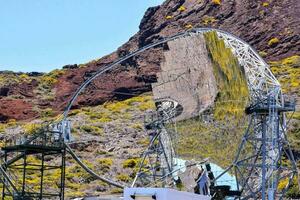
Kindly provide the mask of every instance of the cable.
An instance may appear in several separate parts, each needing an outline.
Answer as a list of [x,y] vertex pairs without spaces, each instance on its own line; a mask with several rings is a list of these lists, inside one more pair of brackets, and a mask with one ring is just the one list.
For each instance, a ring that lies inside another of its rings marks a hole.
[[269,80],[273,85],[280,86],[280,85],[270,70],[267,66],[269,66],[265,62],[259,55],[248,43],[241,39],[227,32],[218,29],[210,28],[196,28],[191,30],[179,33],[169,37],[167,37],[153,43],[147,45],[130,53],[127,55],[118,59],[114,62],[101,68],[94,74],[83,83],[81,85],[76,91],[69,102],[63,114],[63,119],[61,120],[65,120],[72,105],[75,101],[80,93],[84,90],[87,85],[100,75],[112,69],[119,64],[149,49],[160,45],[176,39],[194,34],[204,33],[214,31],[218,33],[223,39],[227,37],[228,37],[237,41],[246,46],[248,50],[248,54],[251,54],[252,58],[253,59],[257,59],[258,61],[259,62],[263,64],[264,68],[264,72],[262,72],[265,78],[268,78],[272,80]]
[[74,159],[83,169],[94,177],[104,182],[122,189],[126,186],[124,186],[116,182],[114,182],[114,181],[103,177],[99,175],[83,163],[80,159],[74,152],[71,148],[67,143],[64,143],[64,144],[66,148],[70,154]]

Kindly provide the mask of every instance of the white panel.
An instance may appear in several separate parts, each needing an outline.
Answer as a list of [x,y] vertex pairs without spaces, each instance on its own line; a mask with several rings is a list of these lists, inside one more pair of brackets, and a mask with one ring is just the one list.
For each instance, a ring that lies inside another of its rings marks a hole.
[[124,193],[124,200],[132,200],[134,199],[130,196],[132,195],[136,195],[137,199],[152,199],[152,195],[156,195],[156,200],[208,200],[212,199],[208,196],[200,195],[192,193],[179,191],[173,189],[161,188],[125,188]]

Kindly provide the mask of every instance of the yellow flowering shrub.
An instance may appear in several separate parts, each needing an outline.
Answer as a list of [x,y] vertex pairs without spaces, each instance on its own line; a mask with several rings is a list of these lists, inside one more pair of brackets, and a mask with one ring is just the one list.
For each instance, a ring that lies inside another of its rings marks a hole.
[[268,42],[268,46],[273,46],[279,43],[279,39],[275,37],[275,38],[270,39]]
[[190,29],[194,27],[190,24],[189,24],[185,25],[185,27],[186,29]]
[[212,0],[212,3],[216,5],[221,5],[221,0]]
[[268,7],[269,5],[269,3],[268,2],[264,2],[262,3],[263,7]]
[[180,6],[178,9],[178,11],[182,12],[186,10],[187,9],[183,6]]

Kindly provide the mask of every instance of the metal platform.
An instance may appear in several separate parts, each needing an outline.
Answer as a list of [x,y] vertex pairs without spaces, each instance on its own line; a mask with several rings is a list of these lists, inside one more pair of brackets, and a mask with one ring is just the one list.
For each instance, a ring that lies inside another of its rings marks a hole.
[[[10,198],[15,199],[24,199],[28,200],[35,199],[57,199],[64,200],[65,170],[65,160],[66,148],[61,137],[62,134],[45,130],[41,130],[40,132],[29,138],[22,138],[13,141],[1,149],[4,153],[2,157],[3,159],[0,168],[0,181],[3,185],[2,190],[2,200]],[[49,184],[45,185],[45,176],[56,172],[59,169],[59,177],[53,180],[52,189]],[[30,180],[30,176],[35,175],[40,184],[38,188],[34,187]],[[60,162],[57,163],[50,161],[53,157],[60,158]],[[59,137],[52,137],[55,135]]]

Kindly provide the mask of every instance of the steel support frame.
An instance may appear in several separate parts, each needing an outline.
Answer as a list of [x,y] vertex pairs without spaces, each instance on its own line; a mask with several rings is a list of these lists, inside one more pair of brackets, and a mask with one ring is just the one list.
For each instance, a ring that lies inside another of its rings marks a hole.
[[[268,105],[269,107],[268,112],[260,113],[252,113],[249,125],[244,136],[237,152],[235,160],[230,168],[233,169],[236,176],[237,188],[243,191],[241,199],[263,199],[261,200],[272,199],[283,198],[292,178],[297,174],[297,167],[292,152],[286,139],[285,129],[282,125],[283,121],[283,113],[279,113],[277,109],[277,105],[272,95],[268,100]],[[278,182],[285,178],[289,178],[288,183],[282,192],[277,191]],[[282,158],[284,154],[290,160],[290,166],[286,167],[282,166]],[[283,170],[291,176],[288,177],[282,174]]]
[[125,56],[120,58],[114,62],[101,68],[81,85],[74,94],[68,104],[64,112],[62,121],[66,121],[69,112],[73,104],[76,100],[81,92],[95,79],[106,72],[115,68],[120,64],[126,61],[131,58],[140,54],[145,51],[158,46],[174,40],[196,34],[203,34],[209,32],[215,31],[221,39],[223,39],[225,43],[232,51],[237,58],[239,62],[244,68],[247,80],[248,85],[251,95],[251,99],[256,99],[264,97],[272,91],[276,87],[280,87],[280,84],[271,71],[268,65],[252,47],[248,43],[234,35],[228,32],[219,29],[209,28],[197,28],[184,32],[178,33],[169,37],[164,38],[158,41],[156,41],[132,52]]
[[[142,161],[140,163],[139,169],[133,182],[131,186],[133,187],[139,184],[146,185],[150,183],[156,183],[157,180],[161,181],[162,187],[163,187],[167,184],[165,180],[162,179],[162,177],[166,177],[166,174],[172,173],[173,167],[173,162],[174,150],[171,143],[172,143],[167,131],[166,131],[164,127],[161,127],[154,130],[155,135],[150,139],[150,143],[147,149],[144,153],[142,157]],[[149,169],[146,173],[142,170]]]
[[[74,103],[79,95],[89,84],[91,82],[99,76],[104,73],[115,68],[120,64],[137,55],[147,50],[176,39],[196,34],[203,34],[209,32],[215,31],[218,35],[218,36],[224,40],[226,46],[228,46],[232,51],[245,71],[248,86],[250,93],[250,98],[252,103],[256,102],[272,93],[275,89],[279,88],[279,94],[274,100],[278,104],[282,96],[280,89],[280,84],[271,71],[268,65],[252,47],[248,43],[237,37],[225,31],[217,29],[211,28],[196,28],[185,32],[179,33],[147,45],[130,53],[127,55],[118,59],[114,62],[101,68],[81,85],[76,91],[70,100],[63,114],[62,122],[66,121],[66,119],[71,108],[73,103]],[[284,128],[286,127],[285,122],[283,123]],[[283,122],[284,120],[284,115],[283,117]]]
[[[2,199],[6,198],[5,197],[5,189],[7,188],[4,186],[9,184],[5,184],[5,181],[7,180],[3,179],[2,186]],[[7,154],[5,151],[4,156],[4,161],[6,164],[7,160]],[[5,167],[4,165],[3,170],[6,171],[6,166]],[[7,190],[9,191],[8,187]]]
[[[269,183],[270,176],[274,179],[280,175],[274,175],[278,170],[277,164],[281,162],[283,143],[288,143],[285,137],[286,126],[284,112],[279,116],[274,106],[283,104],[283,98],[280,87],[280,84],[271,71],[268,65],[249,44],[237,37],[229,33],[219,30],[207,28],[198,28],[181,35],[181,37],[185,37],[196,34],[201,34],[212,31],[216,31],[217,35],[224,40],[225,45],[232,50],[233,54],[237,57],[239,63],[244,69],[250,94],[250,99],[251,103],[258,103],[262,99],[268,97],[272,97],[273,108],[272,105],[269,110],[269,116],[262,120],[262,116],[252,115],[253,121],[260,121],[254,128],[254,135],[244,138],[240,147],[244,148],[245,144],[250,143],[254,148],[254,152],[251,161],[249,175],[246,179],[247,185],[249,186],[248,180],[249,181],[252,174],[257,172],[256,168],[260,165],[260,169],[259,173],[264,177],[261,184]],[[235,174],[243,176],[241,171],[242,163],[250,160],[240,155],[240,148],[235,163],[230,167],[235,166]],[[278,180],[276,181],[272,181],[271,185],[267,185],[269,193],[274,193],[274,196],[277,188]],[[165,39],[164,43],[177,38],[179,34],[172,37]],[[262,194],[262,199],[266,193],[265,188],[261,186],[263,195]],[[293,166],[295,160],[291,160]],[[236,182],[240,182],[238,176]],[[251,188],[249,187],[249,191],[253,193]],[[139,52],[138,49],[133,55]],[[260,160],[262,164],[257,164]],[[151,44],[150,46],[155,46],[155,44]],[[271,157],[273,156],[277,157],[274,159]],[[240,183],[238,183],[238,188],[240,187]],[[271,141],[268,141],[269,136]],[[149,47],[145,47],[146,50]],[[284,127],[281,130],[280,127]],[[293,157],[291,154],[289,157]],[[244,186],[242,189],[245,190]]]
[[[121,63],[141,53],[146,50],[175,39],[188,36],[192,34],[201,34],[212,31],[216,31],[219,37],[223,39],[226,45],[231,48],[233,52],[236,56],[240,63],[244,68],[251,97],[251,101],[253,102],[257,101],[262,98],[267,96],[276,88],[281,88],[279,83],[270,70],[268,66],[258,54],[251,46],[244,41],[237,37],[231,34],[224,31],[210,28],[196,28],[198,29],[193,29],[187,32],[177,34],[173,36],[169,37],[148,45],[129,54],[119,59],[111,64],[106,66],[102,68],[80,86],[70,101],[64,113],[63,122],[67,118],[69,110],[82,90],[92,81],[100,75],[112,69]],[[261,142],[259,140],[264,140],[256,135],[253,137],[258,139],[252,143],[257,145],[258,147]],[[268,149],[262,149],[266,157],[270,157]],[[278,151],[276,157],[281,155],[281,148],[277,148]],[[280,97],[277,96],[275,100],[276,103],[280,101]],[[283,129],[285,129],[285,122],[283,122]],[[249,137],[246,142],[251,143]],[[279,138],[284,138],[281,134]],[[272,169],[268,169],[266,173],[268,174],[268,170]],[[266,162],[269,160],[266,158]],[[260,157],[257,158],[259,161]],[[282,132],[285,133],[285,130]],[[270,161],[273,159],[269,159]]]
[[[14,164],[7,165],[6,163],[10,153],[14,154],[14,151],[10,152],[4,151],[4,158],[5,158],[3,166],[4,171],[8,174],[12,172],[21,171],[22,176],[17,178],[21,180],[22,184],[18,186],[17,180],[13,180],[10,176],[10,181],[14,181],[11,183],[15,186],[15,190],[11,191],[8,184],[3,183],[2,194],[2,200],[4,200],[9,196],[15,199],[39,199],[41,200],[45,198],[54,197],[58,199],[63,200],[64,199],[65,177],[65,169],[66,153],[66,149],[62,147],[61,151],[55,152],[46,152],[42,151],[33,153],[26,150],[19,152],[22,154],[23,164],[21,165],[12,165]],[[45,171],[53,170],[60,169],[60,176],[59,193],[48,193],[44,189],[44,179]],[[40,171],[40,187],[39,191],[34,191],[30,189],[30,185],[26,184],[27,176],[27,171]],[[51,155],[61,156],[61,161],[60,165],[45,165],[45,157]],[[27,162],[27,158],[31,155],[40,155],[40,164],[31,164]],[[3,180],[6,182],[9,180]]]

